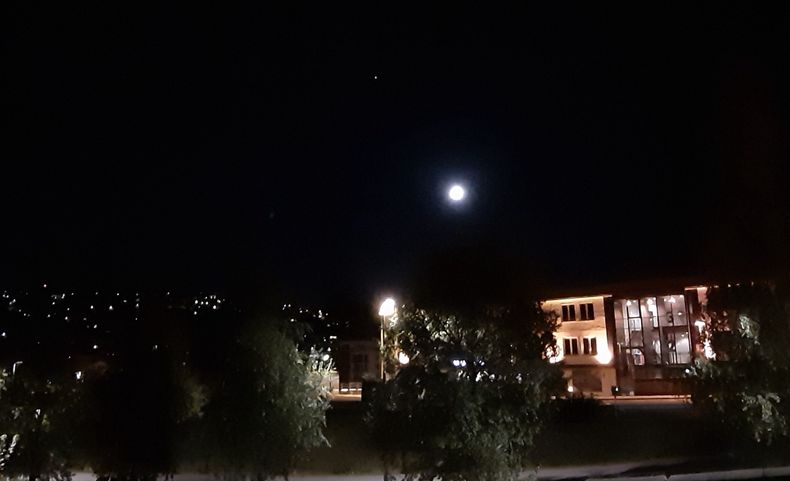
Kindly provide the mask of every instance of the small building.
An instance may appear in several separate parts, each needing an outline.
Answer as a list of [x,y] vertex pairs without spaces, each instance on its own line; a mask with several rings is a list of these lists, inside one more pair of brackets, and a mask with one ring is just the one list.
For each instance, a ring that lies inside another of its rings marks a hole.
[[350,393],[355,394],[361,393],[362,382],[379,378],[379,350],[377,340],[344,340],[339,342],[334,358],[339,378],[338,391],[342,394]]

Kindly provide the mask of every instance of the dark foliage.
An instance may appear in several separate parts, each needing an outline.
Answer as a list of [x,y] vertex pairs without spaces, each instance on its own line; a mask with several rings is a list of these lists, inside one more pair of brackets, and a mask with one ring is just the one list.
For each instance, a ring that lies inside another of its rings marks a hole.
[[554,422],[563,423],[585,423],[600,419],[609,414],[610,410],[597,399],[591,396],[576,395],[565,398],[557,398],[551,403],[550,412],[552,418]]
[[323,434],[328,399],[322,383],[325,366],[318,357],[300,353],[280,322],[248,322],[241,312],[213,294],[184,299],[168,295],[143,299],[135,296],[36,292],[9,299],[9,309],[0,313],[3,348],[0,354],[8,367],[0,382],[0,469],[3,475],[25,476],[31,479],[68,478],[73,469],[91,468],[99,478],[126,481],[149,481],[176,473],[180,467],[200,467],[222,476],[265,478],[289,473],[299,455],[325,441]]
[[561,372],[544,360],[547,350],[553,348],[554,319],[543,314],[537,306],[525,305],[518,309],[485,309],[472,316],[410,308],[402,309],[386,337],[387,359],[394,359],[397,350],[409,356],[409,364],[396,370],[392,361],[388,362],[389,380],[377,388],[368,405],[367,420],[389,466],[406,474],[404,479],[489,480],[513,479],[526,464],[530,448],[541,425],[540,417],[551,397],[561,389]]
[[14,374],[3,372],[0,378],[0,435],[5,436],[0,442],[0,473],[10,478],[25,477],[30,481],[42,479],[69,479],[78,459],[81,438],[79,429],[84,418],[82,385],[72,376],[67,377],[52,375],[47,376],[30,368],[25,369],[20,365]]
[[276,476],[287,476],[299,457],[308,450],[326,443],[323,431],[325,424],[325,412],[329,406],[328,395],[322,386],[323,367],[319,359],[299,352],[294,342],[275,326],[265,323],[246,323],[228,327],[236,333],[215,343],[217,365],[201,373],[208,400],[195,427],[191,450],[196,463],[211,472],[232,479],[265,479]]
[[790,415],[790,357],[786,346],[790,345],[790,313],[786,297],[769,285],[754,284],[709,289],[708,315],[710,319],[709,325],[702,337],[708,342],[715,359],[697,361],[693,373],[695,384],[693,399],[696,405],[718,417],[755,441],[769,445],[778,442],[786,443],[789,431]]

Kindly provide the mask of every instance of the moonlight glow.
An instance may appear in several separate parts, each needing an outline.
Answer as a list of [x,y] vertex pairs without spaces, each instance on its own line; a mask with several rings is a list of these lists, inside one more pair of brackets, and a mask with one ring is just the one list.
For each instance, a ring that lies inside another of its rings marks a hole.
[[449,199],[454,202],[459,202],[463,200],[466,196],[466,190],[461,185],[455,184],[449,189],[448,194]]

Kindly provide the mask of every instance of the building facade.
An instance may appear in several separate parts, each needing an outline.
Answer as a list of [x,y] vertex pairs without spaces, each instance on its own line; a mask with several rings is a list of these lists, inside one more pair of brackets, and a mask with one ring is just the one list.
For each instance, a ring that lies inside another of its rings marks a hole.
[[668,283],[616,286],[601,293],[552,298],[542,302],[542,309],[557,316],[560,325],[555,334],[558,350],[550,355],[550,361],[562,365],[568,384],[568,392],[599,396],[624,395],[675,395],[688,394],[687,369],[694,359],[705,355],[706,349],[701,334],[708,322],[705,311],[707,287]]
[[337,390],[341,394],[361,392],[363,381],[379,379],[379,348],[377,342],[372,340],[344,340],[339,342],[338,348],[334,358],[339,376]]

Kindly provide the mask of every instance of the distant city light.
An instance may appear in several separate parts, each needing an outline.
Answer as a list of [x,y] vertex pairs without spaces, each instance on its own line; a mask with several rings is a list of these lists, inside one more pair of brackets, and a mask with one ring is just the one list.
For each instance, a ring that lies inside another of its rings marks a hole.
[[450,188],[448,192],[448,196],[452,202],[459,202],[463,200],[466,196],[466,191],[464,187],[458,184],[453,184]]

